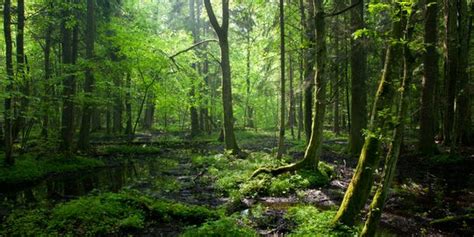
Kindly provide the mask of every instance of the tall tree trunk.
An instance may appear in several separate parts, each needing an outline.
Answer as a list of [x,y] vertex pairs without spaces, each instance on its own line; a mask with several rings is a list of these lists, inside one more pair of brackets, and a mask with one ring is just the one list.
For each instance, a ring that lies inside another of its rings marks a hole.
[[236,141],[234,131],[234,123],[232,99],[231,71],[228,36],[229,18],[229,0],[222,0],[222,25],[219,25],[211,4],[210,0],[204,0],[206,10],[212,25],[219,39],[219,43],[221,51],[222,86],[222,93],[224,116],[224,134],[225,148],[235,154],[241,153]]
[[45,34],[44,58],[44,85],[43,108],[43,115],[42,122],[41,135],[44,139],[48,138],[49,120],[49,112],[51,99],[51,95],[52,91],[50,87],[51,85],[50,79],[52,74],[51,65],[51,57],[52,37],[51,35],[53,31],[53,27],[49,22]]
[[458,90],[456,101],[456,118],[454,130],[454,139],[455,144],[463,145],[467,145],[471,144],[470,138],[472,130],[470,120],[471,96],[469,81],[468,67],[469,63],[469,54],[471,34],[470,32],[472,27],[472,14],[470,17],[469,14],[467,0],[458,0],[458,28],[459,40],[458,47],[459,66],[457,80],[459,81]]
[[[385,123],[387,119],[383,115],[382,110],[390,109],[393,96],[393,89],[392,84],[394,79],[398,74],[398,68],[395,60],[399,58],[400,48],[398,44],[389,44],[387,49],[384,68],[377,92],[374,101],[368,130],[371,131],[367,134],[364,145],[361,151],[358,163],[355,172],[347,189],[343,200],[335,217],[334,222],[338,222],[350,226],[354,225],[355,220],[364,206],[366,202],[373,184],[374,178],[374,173],[380,160],[379,153],[381,139],[380,141],[381,132],[383,133],[386,128]],[[391,41],[400,42],[402,34],[401,8],[397,1],[396,10],[396,15],[392,25],[392,34]]]
[[118,89],[122,87],[122,75],[118,74],[114,80],[114,87],[118,90],[115,90],[114,94],[113,115],[113,120],[112,118],[113,126],[113,132],[117,134],[121,133],[123,128],[122,124],[123,118],[122,119],[123,111],[123,107],[122,94],[120,89]]
[[21,95],[20,100],[20,106],[18,110],[17,116],[13,125],[13,139],[17,139],[19,132],[25,129],[26,123],[26,119],[28,115],[29,99],[28,99],[30,92],[30,84],[26,76],[26,68],[24,48],[24,38],[25,16],[25,4],[24,0],[17,0],[17,20],[16,43],[17,76],[20,80]]
[[306,142],[309,143],[311,136],[312,131],[313,105],[314,79],[314,71],[315,59],[314,55],[316,55],[315,48],[315,43],[316,39],[315,32],[314,9],[313,0],[306,0],[307,10],[308,14],[307,18],[304,14],[302,16],[306,21],[305,31],[306,35],[306,42],[308,42],[307,49],[305,55],[305,71],[304,75],[305,79],[304,92],[304,118],[305,128]]
[[443,128],[443,143],[446,145],[452,145],[453,139],[454,118],[455,112],[455,102],[458,72],[459,68],[459,56],[458,54],[460,45],[458,45],[459,41],[458,26],[458,19],[457,14],[458,0],[444,0],[445,31],[445,45],[446,49],[445,56],[445,70],[444,74],[445,86],[445,93],[446,97],[445,104]]
[[434,111],[435,113],[434,102],[435,90],[438,79],[439,68],[438,67],[438,55],[437,51],[438,35],[438,0],[427,0],[425,4],[426,12],[424,26],[424,40],[426,51],[424,55],[424,73],[422,85],[421,105],[420,112],[419,148],[423,154],[430,154],[436,151],[436,145],[434,140],[435,134],[435,128]]
[[[191,106],[190,107],[191,129],[191,137],[197,136],[200,132],[200,128],[199,117],[198,111],[196,107],[197,103],[196,95],[196,83],[194,80],[191,84],[191,89],[189,94]],[[197,22],[196,17],[196,13],[195,0],[190,0],[189,3],[190,18],[189,21],[193,38],[194,43],[199,42],[199,31]],[[192,66],[197,72],[199,67],[196,62]]]
[[[89,143],[91,127],[91,121],[93,110],[91,101],[86,99],[83,106],[80,133],[78,144],[78,148],[81,150],[89,150]],[[86,60],[92,61],[94,57],[95,26],[94,0],[87,0],[86,38]],[[91,98],[94,91],[94,76],[92,67],[88,66],[85,73],[84,90],[87,98]]]
[[12,155],[13,146],[12,131],[12,115],[13,117],[12,101],[14,73],[13,68],[13,50],[12,46],[11,25],[11,0],[4,0],[3,17],[3,22],[6,51],[6,71],[7,73],[6,90],[8,92],[5,98],[4,105],[4,126],[5,154],[5,163],[8,167],[14,165],[15,161]]
[[133,136],[132,131],[133,131],[132,122],[133,124],[132,117],[132,108],[131,85],[131,76],[130,72],[127,73],[126,82],[126,89],[127,87],[126,96],[126,120],[127,118],[125,133],[126,134],[128,139],[131,140]]
[[279,18],[280,32],[280,117],[279,140],[278,147],[277,160],[281,158],[284,152],[285,148],[284,139],[285,141],[285,118],[286,114],[285,85],[286,85],[285,80],[285,66],[286,68],[285,59],[285,28],[284,23],[285,25],[284,16],[284,0],[280,0],[279,5],[280,14]]
[[369,213],[363,229],[360,236],[374,237],[376,233],[377,227],[380,221],[382,213],[390,188],[393,179],[395,174],[397,162],[399,157],[403,141],[406,119],[408,112],[409,102],[410,98],[408,96],[413,77],[413,73],[416,63],[415,59],[410,50],[408,43],[412,41],[414,28],[413,17],[416,10],[414,5],[411,5],[410,17],[407,17],[407,12],[402,15],[405,19],[401,19],[404,21],[408,20],[405,32],[405,38],[403,48],[403,78],[400,87],[401,89],[398,101],[398,105],[396,117],[396,124],[393,132],[393,136],[391,141],[389,150],[386,156],[384,169],[383,171],[381,183],[378,187],[369,209]]
[[[366,89],[367,71],[367,56],[364,37],[356,39],[351,38],[351,83],[351,119],[350,142],[350,151],[352,156],[359,156],[364,140],[362,130],[366,128],[367,122],[367,93]],[[351,10],[351,17],[352,33],[365,28],[364,15],[364,0],[351,0],[351,4],[359,4]]]
[[61,129],[62,139],[60,148],[63,152],[68,153],[72,152],[72,148],[74,128],[74,103],[75,83],[75,79],[72,73],[71,67],[74,63],[74,44],[75,39],[73,39],[75,34],[71,31],[67,25],[67,20],[71,14],[68,10],[63,10],[63,19],[61,23],[62,51],[62,62],[65,68],[64,70],[63,93],[63,103],[62,112]]
[[291,55],[289,57],[289,90],[290,88],[289,95],[289,106],[288,125],[289,125],[292,138],[295,139],[295,132],[294,132],[296,113],[295,103],[294,84],[294,74],[293,61]]
[[327,83],[326,68],[327,55],[326,36],[326,29],[324,8],[323,0],[313,0],[315,14],[316,44],[316,68],[314,81],[315,85],[314,109],[315,115],[312,124],[312,130],[310,140],[305,153],[304,160],[306,160],[311,168],[317,169],[322,149],[323,135],[323,131],[326,108],[327,101],[326,100],[326,87]]

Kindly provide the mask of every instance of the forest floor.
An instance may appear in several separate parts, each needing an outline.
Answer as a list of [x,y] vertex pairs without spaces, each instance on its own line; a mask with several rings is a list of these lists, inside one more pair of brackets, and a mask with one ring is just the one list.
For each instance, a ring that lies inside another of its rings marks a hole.
[[[4,231],[0,235],[31,234],[36,230],[46,234],[57,233],[69,233],[70,229],[79,230],[85,226],[97,226],[91,234],[110,233],[127,233],[142,236],[175,236],[184,231],[184,235],[194,236],[201,232],[205,236],[225,231],[237,236],[245,236],[257,233],[264,236],[281,236],[291,233],[302,236],[306,233],[324,233],[330,229],[327,225],[342,199],[358,160],[344,154],[345,139],[332,136],[324,144],[322,175],[298,172],[277,177],[262,176],[249,181],[251,172],[261,166],[275,166],[296,161],[302,157],[304,144],[295,140],[287,141],[288,156],[282,161],[277,161],[273,158],[277,140],[272,132],[242,132],[237,133],[243,149],[251,153],[247,159],[237,159],[223,154],[223,146],[214,140],[214,136],[203,136],[192,142],[180,134],[141,134],[131,146],[120,139],[98,138],[94,140],[94,151],[86,155],[98,158],[107,166],[78,173],[63,173],[51,176],[34,183],[0,192],[0,217],[3,221]],[[410,151],[410,147],[406,146],[399,163],[397,177],[383,214],[379,236],[473,236],[474,186],[472,169],[474,158],[469,151],[460,156],[439,155],[423,158]],[[129,205],[137,196],[149,198],[140,202],[136,221],[126,217],[135,213],[136,205],[123,211],[123,216],[98,214],[92,210],[76,210],[78,205],[101,200],[96,208],[108,211],[106,204],[114,203],[118,199],[128,201],[118,206]],[[200,210],[201,205],[219,213],[217,220],[211,214],[197,218],[191,209]],[[171,200],[174,204],[170,207],[159,202],[150,200]],[[340,234],[352,235],[358,230],[343,230]],[[53,223],[56,217],[61,224]],[[122,223],[114,226],[108,222]],[[201,225],[209,217],[208,224]],[[33,232],[24,232],[27,227]],[[92,215],[86,219],[81,215]]]

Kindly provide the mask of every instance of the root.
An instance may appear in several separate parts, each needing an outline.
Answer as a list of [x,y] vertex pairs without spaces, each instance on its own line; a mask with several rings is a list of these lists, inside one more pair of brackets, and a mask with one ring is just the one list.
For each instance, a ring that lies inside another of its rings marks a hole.
[[305,166],[305,162],[304,160],[299,162],[284,166],[278,167],[273,169],[265,167],[260,168],[255,171],[254,172],[251,176],[250,179],[252,179],[259,175],[260,174],[269,174],[273,176],[277,176],[285,173],[290,172],[296,171],[304,167]]

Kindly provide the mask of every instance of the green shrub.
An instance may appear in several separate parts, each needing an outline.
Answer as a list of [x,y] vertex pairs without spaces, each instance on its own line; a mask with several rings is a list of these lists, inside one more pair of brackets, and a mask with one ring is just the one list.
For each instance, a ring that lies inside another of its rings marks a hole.
[[255,236],[259,236],[253,229],[238,222],[235,218],[230,217],[226,217],[215,221],[208,222],[199,227],[194,227],[187,230],[181,235],[184,237],[198,237],[202,236],[209,237],[240,237]]
[[306,206],[298,206],[289,208],[285,218],[292,222],[296,226],[288,236],[319,236],[323,237],[330,236],[339,236],[343,237],[348,236],[357,236],[357,231],[346,226],[339,225],[338,227],[333,226],[332,221],[336,213],[335,211],[324,211],[322,212],[313,206],[304,205]]

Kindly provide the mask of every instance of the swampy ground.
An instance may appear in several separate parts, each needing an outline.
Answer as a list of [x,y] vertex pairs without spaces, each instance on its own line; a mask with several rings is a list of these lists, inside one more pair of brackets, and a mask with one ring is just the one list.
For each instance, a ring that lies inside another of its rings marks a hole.
[[[345,154],[346,138],[328,133],[321,159],[320,172],[300,171],[275,177],[261,175],[253,179],[248,179],[254,170],[263,166],[276,166],[296,161],[303,157],[304,143],[290,138],[286,145],[287,155],[281,160],[275,160],[277,137],[273,132],[239,131],[237,135],[248,155],[243,159],[226,154],[221,144],[215,140],[216,134],[189,140],[181,133],[170,134],[154,133],[142,134],[130,144],[124,140],[102,136],[94,138],[94,149],[88,154],[79,154],[75,157],[49,156],[34,150],[18,157],[17,170],[0,168],[0,217],[1,223],[0,236],[53,236],[57,235],[90,236],[102,235],[111,236],[288,236],[356,236],[360,227],[331,227],[331,221],[349,183],[358,160]],[[474,236],[473,222],[474,208],[474,157],[471,149],[455,156],[444,154],[428,157],[417,155],[408,143],[404,146],[397,173],[378,232],[378,236]]]

